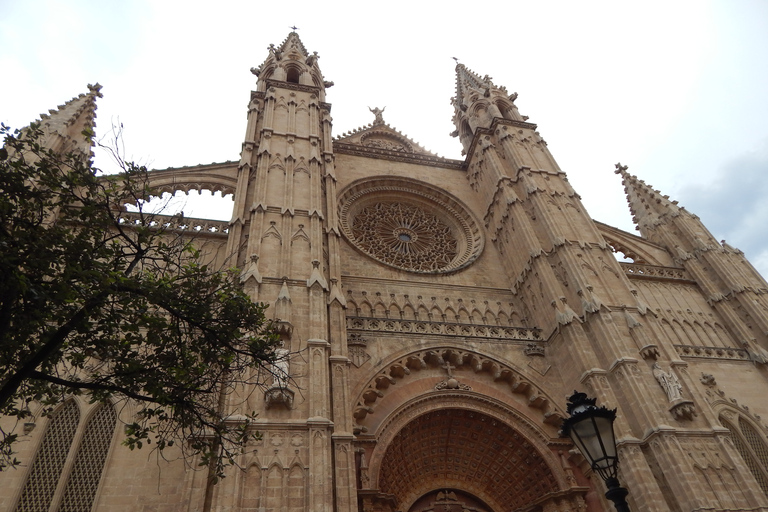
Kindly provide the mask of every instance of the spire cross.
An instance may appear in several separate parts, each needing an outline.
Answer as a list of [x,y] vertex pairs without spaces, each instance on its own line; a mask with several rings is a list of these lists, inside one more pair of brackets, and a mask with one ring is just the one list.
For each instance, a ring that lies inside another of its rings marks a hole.
[[298,27],[294,26],[290,26],[292,27],[288,27],[291,28],[294,32],[298,30]]
[[449,378],[453,378],[452,371],[454,368],[455,370],[455,366],[451,365],[449,361],[445,361],[445,364],[440,366],[446,370]]

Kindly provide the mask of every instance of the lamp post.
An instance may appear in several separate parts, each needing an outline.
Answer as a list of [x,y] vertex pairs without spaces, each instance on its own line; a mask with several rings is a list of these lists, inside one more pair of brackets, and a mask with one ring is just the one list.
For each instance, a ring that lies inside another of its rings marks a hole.
[[563,421],[561,432],[564,437],[570,437],[574,443],[590,463],[593,470],[597,472],[604,481],[608,489],[604,496],[614,502],[617,512],[631,512],[625,499],[628,493],[626,488],[621,487],[616,475],[618,461],[616,443],[613,428],[613,423],[616,417],[616,409],[610,410],[602,406],[598,408],[595,404],[596,398],[588,398],[586,394],[575,391],[573,395],[568,399],[567,411],[570,416]]

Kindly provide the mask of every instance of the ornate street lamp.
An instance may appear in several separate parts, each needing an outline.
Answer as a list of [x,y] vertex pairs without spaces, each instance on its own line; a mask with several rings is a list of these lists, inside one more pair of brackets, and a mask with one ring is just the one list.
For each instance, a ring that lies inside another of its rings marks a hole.
[[597,472],[604,481],[608,489],[604,496],[613,501],[617,512],[629,512],[629,508],[625,498],[629,491],[621,486],[616,476],[618,459],[613,424],[616,417],[616,409],[610,410],[603,406],[598,408],[595,404],[596,398],[588,398],[586,394],[575,391],[573,395],[568,399],[567,411],[570,416],[563,421],[561,432],[564,437],[570,437],[574,443],[589,462],[593,470]]

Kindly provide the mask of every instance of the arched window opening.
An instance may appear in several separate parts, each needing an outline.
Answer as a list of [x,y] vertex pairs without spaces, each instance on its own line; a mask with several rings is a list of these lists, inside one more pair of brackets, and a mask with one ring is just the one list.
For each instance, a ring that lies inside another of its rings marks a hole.
[[466,120],[463,120],[461,124],[460,134],[460,138],[463,142],[466,139],[471,141],[473,136],[473,132],[469,124]]
[[740,416],[738,422],[738,427],[721,417],[720,421],[731,433],[734,445],[744,461],[746,465],[757,481],[764,493],[768,496],[768,446],[766,446],[766,435],[760,435],[754,427]]
[[96,412],[88,423],[84,433],[83,440],[78,450],[73,467],[66,485],[59,512],[74,512],[91,509],[100,480],[115,428],[117,419],[114,408],[110,405],[103,404]]
[[[73,442],[80,422],[80,409],[74,400],[68,400],[52,416],[31,466],[27,480],[16,508],[16,512],[47,512],[52,507],[59,512],[69,512],[85,510],[91,510],[97,491],[110,445],[114,434],[117,418],[114,407],[110,404],[100,405],[86,425],[80,442]],[[74,459],[70,471],[64,472],[67,459]],[[61,497],[54,502],[57,491]]]
[[300,75],[301,74],[299,69],[292,67],[287,70],[286,81],[291,83],[295,83],[298,84]]
[[53,413],[47,428],[32,464],[18,504],[16,508],[16,512],[47,512],[57,488],[80,418],[80,411],[74,400],[69,400]]

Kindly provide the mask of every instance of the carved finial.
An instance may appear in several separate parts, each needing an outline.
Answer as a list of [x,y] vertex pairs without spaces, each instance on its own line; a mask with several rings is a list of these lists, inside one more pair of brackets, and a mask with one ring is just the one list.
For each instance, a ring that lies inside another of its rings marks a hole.
[[319,268],[320,262],[321,261],[314,259],[316,260],[312,260],[311,263],[314,269],[315,269]]
[[625,172],[628,168],[628,166],[622,166],[620,162],[616,164],[615,165],[615,173],[618,174]]

